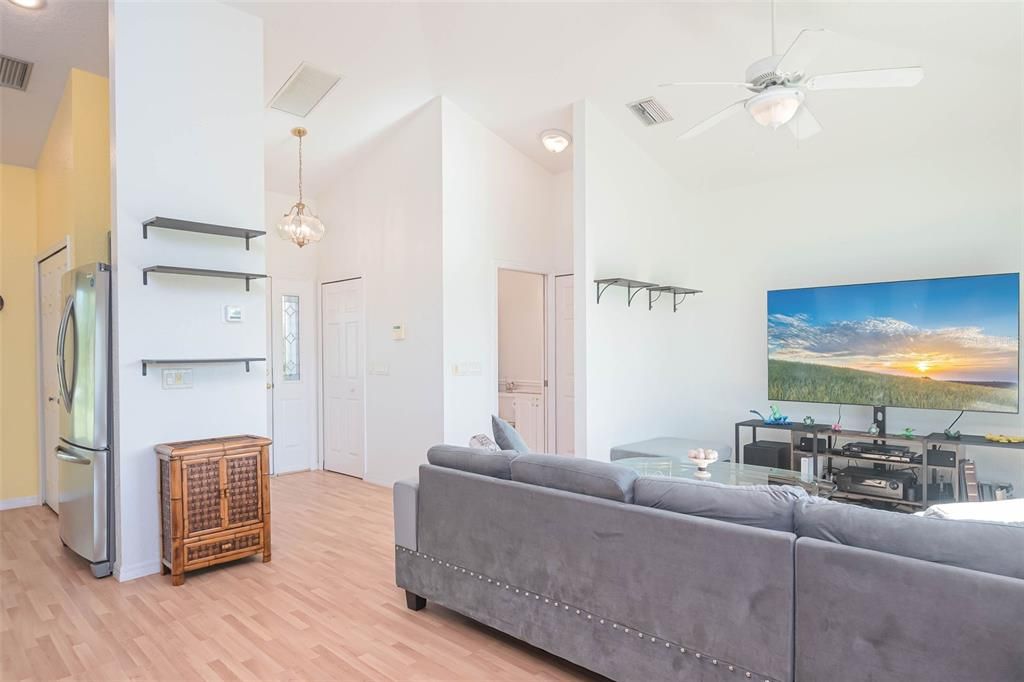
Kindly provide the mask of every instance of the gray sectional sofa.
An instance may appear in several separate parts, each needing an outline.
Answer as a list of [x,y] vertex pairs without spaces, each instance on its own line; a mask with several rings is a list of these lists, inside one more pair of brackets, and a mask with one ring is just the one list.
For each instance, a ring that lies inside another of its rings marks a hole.
[[614,680],[762,680],[835,681],[854,680],[1003,681],[1024,679],[1024,528],[916,517],[859,508],[807,497],[802,490],[783,487],[736,487],[673,479],[640,477],[623,466],[578,459],[439,446],[431,449],[417,480],[395,484],[396,581],[414,610],[432,601]]

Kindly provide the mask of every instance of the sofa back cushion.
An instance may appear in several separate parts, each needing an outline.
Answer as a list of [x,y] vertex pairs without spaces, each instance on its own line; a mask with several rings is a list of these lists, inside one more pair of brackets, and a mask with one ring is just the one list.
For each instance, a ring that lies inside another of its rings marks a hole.
[[797,502],[808,497],[806,492],[799,487],[766,485],[738,486],[686,479],[644,476],[638,479],[634,487],[634,504],[755,527],[788,532],[794,532],[794,510]]
[[553,455],[530,454],[517,456],[511,464],[512,480],[565,491],[623,502],[632,502],[634,494],[633,488],[637,475],[633,470],[604,462]]
[[428,450],[427,457],[429,464],[507,480],[511,479],[510,462],[518,456],[516,452],[494,451],[447,445],[437,445]]
[[1024,528],[1006,525],[932,518],[871,509],[809,497],[796,507],[796,535],[948,565],[1016,578],[1024,580]]

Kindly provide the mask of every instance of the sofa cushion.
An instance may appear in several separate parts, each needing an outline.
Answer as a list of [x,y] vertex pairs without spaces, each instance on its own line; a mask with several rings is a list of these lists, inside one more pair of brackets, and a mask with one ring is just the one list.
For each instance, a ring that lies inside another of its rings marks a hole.
[[1024,579],[1024,527],[933,518],[871,509],[809,497],[796,506],[796,535],[1004,576]]
[[638,479],[634,487],[634,504],[755,527],[788,532],[794,532],[794,510],[797,502],[808,497],[803,489],[793,486],[758,485],[746,486],[727,485],[713,482],[673,478],[644,476]]
[[506,421],[496,416],[492,416],[492,430],[494,435],[494,439],[502,450],[514,451],[518,453],[525,454],[530,452],[529,448],[522,437],[514,427]]
[[507,480],[511,479],[510,462],[518,456],[516,452],[494,451],[447,445],[438,445],[429,449],[427,455],[428,462],[434,465]]
[[511,463],[512,480],[565,491],[623,502],[632,502],[634,493],[633,488],[637,475],[633,470],[604,462],[553,455],[530,454],[517,456]]

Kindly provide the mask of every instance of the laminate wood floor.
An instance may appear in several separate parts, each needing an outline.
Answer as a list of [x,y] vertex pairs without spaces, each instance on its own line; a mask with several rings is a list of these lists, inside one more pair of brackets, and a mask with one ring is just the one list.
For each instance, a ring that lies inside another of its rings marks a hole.
[[0,512],[0,680],[253,680],[489,680],[590,679],[588,672],[435,605],[417,613],[405,609],[404,593],[394,585],[394,550],[390,490],[332,473],[308,472],[273,479],[273,561],[265,565],[256,557],[187,575],[185,586],[172,587],[168,576],[155,575],[126,583],[94,579],[85,564],[59,544],[56,516],[45,507],[36,507]]

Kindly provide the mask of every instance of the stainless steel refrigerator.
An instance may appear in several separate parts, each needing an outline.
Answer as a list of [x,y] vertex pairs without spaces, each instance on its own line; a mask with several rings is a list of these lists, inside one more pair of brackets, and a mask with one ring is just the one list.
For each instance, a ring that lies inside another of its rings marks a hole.
[[60,437],[57,448],[59,487],[59,527],[61,540],[69,548],[89,561],[96,578],[111,574],[113,558],[113,461],[111,451],[112,404],[111,353],[111,282],[109,265],[96,262],[65,273],[62,280],[63,312],[58,330],[57,349],[57,371],[60,396]]

